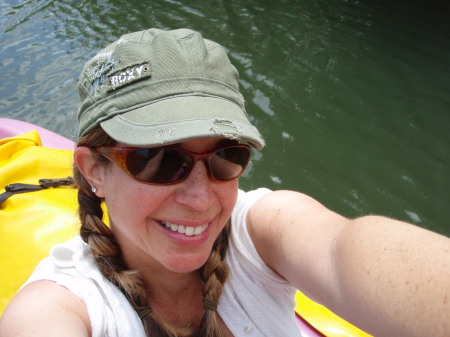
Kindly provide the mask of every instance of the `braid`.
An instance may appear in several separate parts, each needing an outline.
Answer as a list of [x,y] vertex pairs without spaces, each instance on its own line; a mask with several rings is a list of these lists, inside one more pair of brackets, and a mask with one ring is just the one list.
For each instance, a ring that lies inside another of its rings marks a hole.
[[81,188],[78,193],[79,210],[79,214],[82,225],[80,229],[80,237],[91,247],[92,253],[95,258],[100,270],[108,280],[119,287],[125,294],[139,292],[142,287],[140,279],[135,271],[128,271],[121,257],[121,251],[110,230],[102,220],[103,212],[101,208],[101,199],[85,192]]
[[[119,288],[141,318],[147,337],[185,337],[193,335],[193,328],[188,326],[179,328],[159,318],[152,313],[144,280],[140,276],[138,272],[128,268],[122,257],[121,249],[109,227],[103,221],[102,199],[98,197],[91,191],[91,187],[75,165],[73,171],[75,183],[79,189],[78,194],[79,207],[78,211],[81,223],[80,233],[81,239],[89,245],[100,271],[108,280]],[[203,282],[203,292],[205,307],[209,307],[205,303],[213,303],[214,308],[210,308],[205,310],[197,337],[224,337],[225,333],[220,327],[218,316],[215,308],[221,295],[223,287],[229,273],[229,269],[224,260],[228,246],[228,239],[231,227],[229,221],[215,243],[210,256],[201,270]],[[113,146],[117,143],[105,133],[99,126],[80,140],[78,146],[94,147],[99,146]],[[98,161],[108,164],[107,160],[98,155]]]
[[202,267],[203,291],[205,310],[202,320],[198,337],[223,337],[226,335],[224,330],[220,326],[217,312],[215,309],[218,303],[223,290],[223,286],[229,274],[229,268],[224,261],[229,242],[229,237],[231,230],[231,221],[229,220],[216,241],[210,256],[204,266]]

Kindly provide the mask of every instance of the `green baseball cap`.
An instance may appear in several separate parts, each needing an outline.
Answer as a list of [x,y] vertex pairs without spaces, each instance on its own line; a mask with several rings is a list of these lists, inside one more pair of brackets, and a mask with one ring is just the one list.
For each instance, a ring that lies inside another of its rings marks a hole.
[[107,134],[117,141],[132,146],[154,146],[167,145],[189,140],[208,137],[226,138],[246,141],[258,150],[264,147],[264,141],[259,132],[248,120],[243,99],[238,86],[239,75],[236,69],[230,62],[223,47],[216,43],[203,38],[200,33],[187,29],[167,31],[156,29],[151,29],[125,35],[101,51],[92,59],[86,63],[80,76],[78,86],[81,103],[78,111],[79,129],[79,138],[100,124]]

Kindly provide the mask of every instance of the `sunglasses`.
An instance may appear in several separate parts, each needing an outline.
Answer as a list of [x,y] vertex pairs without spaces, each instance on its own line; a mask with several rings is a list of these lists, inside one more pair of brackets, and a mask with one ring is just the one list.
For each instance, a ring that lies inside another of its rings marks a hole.
[[96,150],[102,155],[116,164],[134,179],[145,184],[162,185],[176,184],[186,179],[197,161],[202,160],[205,164],[209,177],[217,181],[229,181],[237,178],[242,175],[249,162],[251,154],[251,150],[249,146],[241,144],[226,146],[207,153],[196,153],[174,147],[159,147],[151,148],[129,147],[97,147]]

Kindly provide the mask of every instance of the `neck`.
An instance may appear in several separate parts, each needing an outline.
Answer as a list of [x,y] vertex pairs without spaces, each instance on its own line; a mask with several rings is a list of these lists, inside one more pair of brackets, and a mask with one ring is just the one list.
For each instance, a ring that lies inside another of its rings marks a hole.
[[148,293],[150,298],[157,298],[162,297],[172,302],[176,302],[190,295],[200,293],[201,295],[202,283],[199,270],[188,273],[175,273],[164,269],[156,271],[140,270],[140,272],[144,279],[146,284]]
[[202,290],[203,284],[199,269],[188,273],[179,273],[171,271],[167,269],[158,263],[150,263],[148,257],[145,265],[136,263],[137,260],[127,259],[125,254],[125,260],[131,270],[138,270],[145,283],[148,296],[149,305],[156,316],[176,326],[192,326],[197,329],[200,325],[201,319],[203,315],[203,295]]
[[203,305],[202,282],[198,272],[188,273],[190,274],[166,275],[159,273],[157,276],[145,277],[150,307],[157,316],[177,326],[191,326],[198,330],[203,314]]

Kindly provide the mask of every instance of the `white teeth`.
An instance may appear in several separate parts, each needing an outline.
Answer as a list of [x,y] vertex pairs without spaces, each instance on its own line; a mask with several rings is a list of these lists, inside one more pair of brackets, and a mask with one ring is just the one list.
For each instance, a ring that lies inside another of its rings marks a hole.
[[202,233],[208,228],[208,224],[202,226],[192,227],[187,227],[180,225],[170,223],[166,222],[162,222],[163,225],[174,232],[178,232],[179,233],[184,234],[187,236],[191,236],[198,235]]

